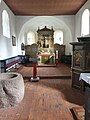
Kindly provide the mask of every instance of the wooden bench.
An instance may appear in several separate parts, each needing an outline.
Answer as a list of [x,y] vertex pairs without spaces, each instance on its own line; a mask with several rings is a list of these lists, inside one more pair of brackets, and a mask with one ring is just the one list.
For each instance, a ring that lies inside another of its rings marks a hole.
[[24,55],[16,55],[18,56],[11,57],[6,59],[0,60],[0,66],[2,74],[4,72],[5,72],[12,67],[15,67],[17,64],[22,63],[23,63],[24,60],[25,62],[26,56]]
[[7,68],[12,66],[22,61],[23,60],[20,59],[16,60],[7,64],[6,65]]

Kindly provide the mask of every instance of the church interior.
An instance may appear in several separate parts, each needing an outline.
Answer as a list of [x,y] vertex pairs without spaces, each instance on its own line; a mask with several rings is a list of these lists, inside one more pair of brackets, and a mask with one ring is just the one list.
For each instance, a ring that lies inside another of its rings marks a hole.
[[90,120],[90,0],[80,0],[79,1],[73,0],[33,0],[0,0],[0,120]]

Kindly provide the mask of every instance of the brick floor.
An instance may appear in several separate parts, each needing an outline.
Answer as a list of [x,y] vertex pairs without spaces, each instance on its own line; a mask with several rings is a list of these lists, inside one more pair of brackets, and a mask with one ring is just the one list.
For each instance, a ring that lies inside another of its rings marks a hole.
[[33,82],[25,81],[25,94],[24,98],[20,103],[13,107],[9,108],[0,109],[0,120],[74,120],[72,115],[70,111],[71,108],[77,106],[82,106],[84,103],[84,95],[78,90],[71,87],[71,80],[69,79],[43,79],[38,82]]
[[[47,66],[49,67],[43,66],[45,67],[39,66],[37,68],[37,76],[41,77],[44,76],[55,76],[53,77],[57,76],[61,76],[59,77],[64,76],[71,76],[71,68],[64,64],[58,64],[58,66],[53,66],[51,67]],[[22,74],[24,78],[25,77],[29,77],[33,76],[33,67],[32,66],[28,66],[28,67],[23,65],[21,68],[17,69],[13,69],[10,71],[14,71],[13,70]]]
[[[78,90],[71,87],[71,79],[58,79],[52,78],[54,79],[40,79],[40,81],[38,82],[30,82],[29,79],[25,79],[25,94],[23,99],[20,103],[13,107],[9,108],[0,109],[0,120],[74,120],[74,119],[71,113],[70,109],[73,107],[83,106],[84,102],[84,94],[83,94]],[[54,67],[38,67],[38,75],[55,76],[70,76],[71,73],[69,72],[71,71],[70,67],[68,67],[62,64],[58,65],[60,66]],[[32,74],[32,67],[28,67],[24,66],[23,67],[19,67],[21,68],[13,70],[20,73],[24,76],[31,76]],[[13,71],[12,69],[11,71]]]

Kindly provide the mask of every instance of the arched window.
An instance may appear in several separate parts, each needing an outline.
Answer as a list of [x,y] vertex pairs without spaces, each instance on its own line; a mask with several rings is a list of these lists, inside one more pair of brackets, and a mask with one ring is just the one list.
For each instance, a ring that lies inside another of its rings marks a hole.
[[9,16],[6,10],[3,10],[2,15],[2,21],[3,31],[3,35],[6,37],[10,38],[10,27],[9,20]]
[[33,32],[28,32],[27,35],[27,44],[29,45],[33,44],[35,38],[33,37],[35,37]]
[[89,34],[89,10],[87,9],[85,9],[82,15],[82,19],[81,32],[81,36],[84,36]]
[[59,31],[55,31],[54,36],[54,44],[57,43],[61,45],[62,43],[63,45],[63,31],[57,30]]

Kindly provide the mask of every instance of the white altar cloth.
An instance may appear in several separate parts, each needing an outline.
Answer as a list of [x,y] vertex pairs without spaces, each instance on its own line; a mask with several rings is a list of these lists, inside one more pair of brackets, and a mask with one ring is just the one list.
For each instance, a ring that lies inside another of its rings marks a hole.
[[79,79],[79,80],[83,80],[87,83],[90,84],[90,73],[81,73]]

